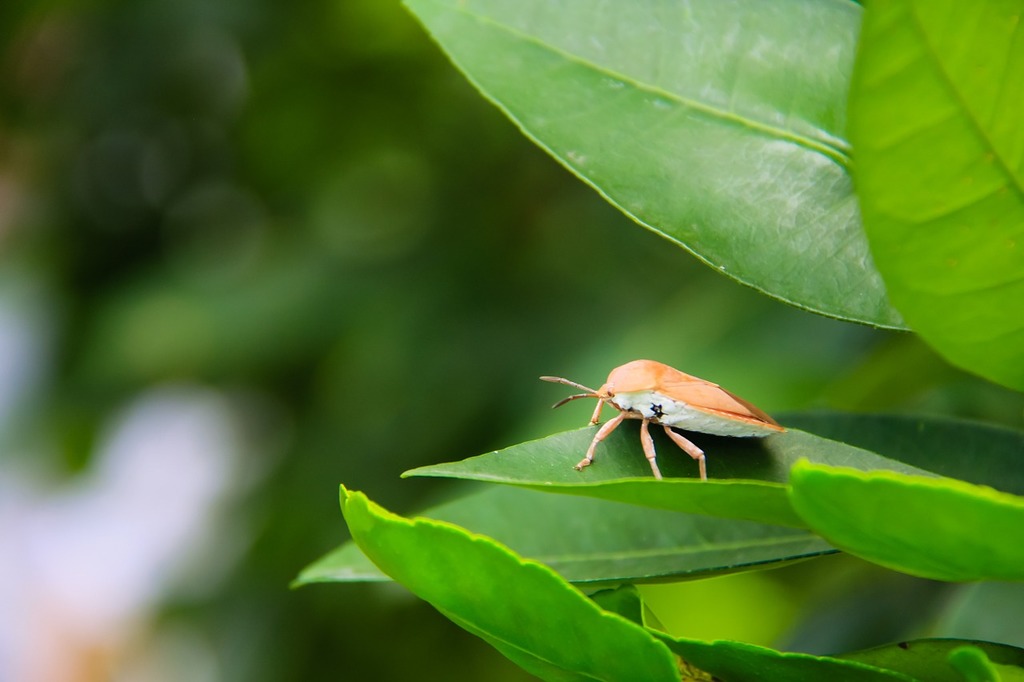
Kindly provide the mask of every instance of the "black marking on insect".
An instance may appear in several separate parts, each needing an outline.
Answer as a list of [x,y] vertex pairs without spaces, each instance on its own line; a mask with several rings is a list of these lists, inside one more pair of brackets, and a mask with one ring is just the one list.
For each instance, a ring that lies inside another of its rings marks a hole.
[[661,418],[664,414],[663,410],[662,405],[658,404],[651,404],[651,411],[655,419],[656,418]]

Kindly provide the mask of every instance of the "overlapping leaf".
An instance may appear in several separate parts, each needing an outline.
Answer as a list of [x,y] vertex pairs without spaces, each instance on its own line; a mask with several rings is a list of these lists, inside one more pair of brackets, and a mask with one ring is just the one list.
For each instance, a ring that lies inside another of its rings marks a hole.
[[[652,581],[732,572],[835,552],[825,541],[803,530],[665,511],[573,496],[552,495],[514,487],[494,486],[425,511],[423,516],[456,524],[499,541],[523,556],[545,563],[570,582],[591,584]],[[382,580],[387,577],[368,560],[356,544],[350,541],[304,570],[295,583]]]
[[[910,678],[859,662],[777,652],[736,642],[705,642],[674,638],[646,629],[619,614],[604,611],[541,564],[520,558],[497,542],[443,522],[420,519],[409,520],[386,511],[360,493],[341,490],[342,510],[354,539],[381,569],[461,626],[481,637],[533,674],[545,680],[620,680],[634,682],[680,680],[679,669],[669,650],[685,658],[686,663],[729,680],[764,679],[846,679],[865,682],[906,680]],[[637,617],[642,610],[617,601],[616,609]],[[760,669],[762,677],[750,677]]]
[[686,248],[720,271],[778,298],[824,314],[886,326],[900,326],[869,256],[848,171],[849,153],[844,137],[846,100],[860,20],[858,5],[838,0],[730,1],[595,3],[585,0],[551,3],[544,0],[406,0],[408,5],[465,75],[536,142],[633,219]]
[[925,475],[923,470],[864,450],[793,429],[764,439],[724,438],[695,434],[691,437],[707,453],[709,481],[698,480],[696,464],[670,441],[656,433],[659,463],[666,480],[655,480],[640,447],[636,424],[626,423],[602,443],[593,465],[580,472],[573,469],[593,437],[596,427],[567,432],[457,462],[421,467],[405,474],[463,478],[518,485],[543,490],[589,496],[655,508],[800,527],[804,524],[791,508],[786,492],[790,466],[800,459],[864,469],[887,469]]
[[368,500],[362,493],[341,490],[342,509],[353,538],[378,567],[463,628],[484,639],[529,672],[545,680],[660,682],[681,679],[668,649],[639,626],[622,617],[605,612],[542,564],[522,559],[495,541],[443,522],[422,519],[408,520],[390,513]]
[[1024,221],[1024,128],[1019,124],[1024,105],[1024,41],[1019,40],[1020,3],[985,0],[970,3],[899,0],[868,3],[851,97],[850,134],[856,149],[858,190],[872,252],[894,302],[914,329],[952,362],[1013,388],[1024,389]]
[[1024,544],[1016,541],[1024,527],[1024,498],[981,486],[954,480],[908,476],[891,472],[866,472],[799,462],[792,469],[790,496],[795,510],[810,527],[841,549],[887,567],[924,577],[953,581],[996,580],[1024,580]]
[[635,424],[624,424],[600,445],[594,464],[579,473],[573,469],[595,432],[594,427],[559,434],[465,460],[413,469],[405,475],[444,476],[510,484],[541,490],[594,497],[648,507],[806,528],[806,521],[793,510],[786,492],[790,467],[799,460],[866,471],[882,470],[921,476],[936,475],[958,478],[1013,493],[1024,493],[1024,468],[1019,465],[1024,446],[1024,432],[974,422],[914,416],[813,413],[789,416],[782,421],[830,436],[849,439],[854,446],[795,429],[764,439],[719,438],[700,434],[690,435],[707,453],[709,481],[696,480],[696,465],[667,439],[655,433],[659,464],[667,479],[660,481],[653,479],[639,443]]
[[868,450],[902,463],[951,478],[993,487],[1006,492],[1024,496],[1024,431],[973,421],[934,416],[891,414],[859,414],[828,412],[813,412],[787,415],[785,423],[817,435]]

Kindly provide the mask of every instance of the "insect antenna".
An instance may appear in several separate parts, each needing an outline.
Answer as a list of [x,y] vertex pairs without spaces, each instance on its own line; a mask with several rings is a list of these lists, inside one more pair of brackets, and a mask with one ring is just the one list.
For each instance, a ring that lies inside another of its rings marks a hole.
[[565,398],[553,405],[553,409],[561,406],[571,401],[582,398],[599,398],[597,391],[578,383],[561,377],[545,376],[539,378],[544,381],[562,384],[585,391],[587,393],[576,394]]
[[569,396],[559,401],[552,406],[552,410],[574,400],[582,398],[598,398],[599,396],[595,393],[585,393],[581,394],[577,394]]
[[567,379],[561,377],[547,376],[541,376],[540,379],[544,381],[562,384],[588,392],[590,394],[596,395],[597,392],[593,389]]

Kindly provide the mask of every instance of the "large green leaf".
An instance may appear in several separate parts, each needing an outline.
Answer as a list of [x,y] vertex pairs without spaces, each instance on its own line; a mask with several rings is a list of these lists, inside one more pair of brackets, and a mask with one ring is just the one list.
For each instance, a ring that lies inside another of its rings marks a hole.
[[981,650],[991,663],[1017,670],[1017,675],[1024,671],[1024,650],[1006,645],[969,640],[953,639],[924,639],[895,644],[839,655],[844,660],[856,661],[878,667],[900,672],[916,679],[931,682],[964,682],[964,678],[949,662],[949,656],[955,651],[964,647],[971,647]]
[[791,471],[790,495],[794,509],[810,527],[841,549],[889,568],[924,577],[951,581],[996,580],[1024,580],[1024,543],[1020,542],[1024,519],[1024,498],[956,480],[918,477],[883,471],[867,473],[850,469],[798,462]]
[[[424,517],[450,522],[499,541],[521,555],[544,563],[573,583],[597,583],[642,582],[731,572],[830,553],[836,551],[821,539],[805,531],[776,526],[664,511],[601,500],[548,494],[514,487],[494,486],[424,511]],[[348,542],[304,570],[295,583],[380,580],[387,579],[353,542]]]
[[993,487],[1005,492],[1024,495],[1024,431],[977,422],[943,417],[912,415],[861,414],[822,412],[787,415],[785,424],[834,440],[853,445],[943,476]]
[[[679,671],[668,650],[684,659],[678,667],[703,680],[707,674],[733,682],[757,680],[800,682],[804,680],[839,679],[857,682],[929,680],[945,681],[946,667],[940,677],[927,674],[971,646],[971,660],[957,662],[962,670],[997,670],[1004,675],[1017,675],[1021,651],[980,643],[957,641],[954,647],[912,642],[836,658],[782,652],[738,642],[679,639],[638,625],[646,621],[642,602],[634,587],[594,595],[598,602],[612,610],[605,612],[542,565],[521,558],[494,541],[441,521],[402,518],[377,506],[360,493],[341,490],[342,509],[354,539],[382,569],[461,626],[482,637],[533,674],[547,680],[679,680]],[[912,658],[899,654],[914,651]]]
[[1024,390],[1024,126],[1019,125],[1024,104],[1024,41],[1019,40],[1020,2],[1004,0],[965,2],[922,0],[868,2],[850,104],[850,134],[856,149],[858,190],[872,252],[894,302],[910,325],[950,361],[991,379]]
[[596,5],[588,0],[516,0],[406,0],[408,5],[465,75],[529,137],[634,220],[688,249],[717,270],[782,300],[832,316],[886,326],[901,326],[900,317],[888,304],[881,280],[871,263],[848,170],[850,152],[844,139],[846,99],[861,15],[859,6],[845,0],[692,0],[683,4],[646,0]]
[[494,541],[444,522],[422,519],[409,520],[386,511],[360,493],[341,489],[342,512],[356,543],[382,570],[463,628],[483,638],[529,672],[545,680],[651,682],[680,680],[669,650],[639,626],[622,617],[605,612],[544,565],[521,558]]
[[925,475],[925,471],[870,452],[794,429],[763,439],[726,438],[695,434],[691,438],[706,452],[708,462],[709,481],[699,481],[696,464],[661,433],[654,432],[661,470],[667,479],[655,481],[642,452],[636,423],[625,423],[600,445],[594,464],[580,472],[574,470],[595,432],[596,426],[567,432],[460,461],[417,468],[403,475],[455,477],[511,484],[544,490],[583,495],[656,508],[800,527],[805,523],[792,511],[786,491],[790,467],[800,459],[866,469],[886,469]]

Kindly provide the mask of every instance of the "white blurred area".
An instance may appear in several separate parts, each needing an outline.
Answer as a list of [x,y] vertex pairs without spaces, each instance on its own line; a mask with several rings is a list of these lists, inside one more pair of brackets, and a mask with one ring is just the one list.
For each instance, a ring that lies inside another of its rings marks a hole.
[[[47,474],[46,457],[31,453],[0,452],[0,680],[7,682],[54,682],[208,680],[220,678],[211,648],[200,635],[157,622],[158,607],[172,597],[210,591],[244,549],[248,538],[230,515],[231,502],[254,478],[241,470],[242,441],[238,411],[228,400],[207,388],[185,385],[154,387],[124,407],[99,438],[89,469],[66,481]],[[12,448],[3,432],[13,424],[45,373],[47,330],[0,294],[0,446]]]

